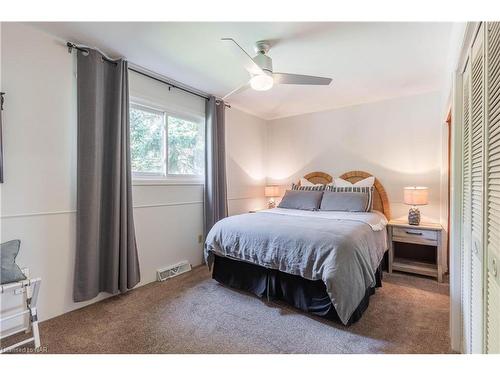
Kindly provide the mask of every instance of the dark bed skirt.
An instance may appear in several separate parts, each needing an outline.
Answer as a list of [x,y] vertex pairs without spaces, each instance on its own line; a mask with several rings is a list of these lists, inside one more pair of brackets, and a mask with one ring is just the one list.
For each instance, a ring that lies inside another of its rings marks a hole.
[[[215,255],[212,277],[223,285],[252,293],[259,297],[282,300],[298,309],[338,323],[341,323],[336,311],[327,293],[325,284],[320,280],[308,280],[301,277],[270,269],[257,265]],[[348,321],[347,326],[359,320],[369,304],[369,297],[375,293],[375,288],[382,286],[382,261],[376,272],[376,286],[367,289],[364,297]]]

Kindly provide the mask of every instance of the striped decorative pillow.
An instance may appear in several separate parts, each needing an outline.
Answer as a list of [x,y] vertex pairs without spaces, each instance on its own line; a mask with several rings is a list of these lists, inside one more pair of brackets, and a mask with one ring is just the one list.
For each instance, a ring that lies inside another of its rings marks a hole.
[[311,191],[324,191],[325,189],[325,185],[319,185],[303,186],[293,183],[292,184],[291,190]]
[[336,192],[348,192],[363,193],[368,194],[367,207],[366,205],[365,212],[369,212],[372,211],[373,207],[373,194],[374,188],[373,186],[369,187],[358,187],[354,186],[344,187],[339,187],[330,185],[326,185],[325,191]]

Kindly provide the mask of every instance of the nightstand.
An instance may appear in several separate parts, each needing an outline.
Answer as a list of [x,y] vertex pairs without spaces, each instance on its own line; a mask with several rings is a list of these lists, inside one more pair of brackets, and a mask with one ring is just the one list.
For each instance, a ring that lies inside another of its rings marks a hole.
[[[433,223],[422,223],[418,226],[410,225],[406,222],[398,221],[390,221],[388,226],[389,232],[389,273],[392,273],[393,270],[435,277],[437,278],[438,282],[442,282],[446,262],[444,250],[442,244],[442,225]],[[434,252],[432,261],[425,261],[414,259],[410,257],[400,257],[397,253],[397,244],[412,244],[417,251],[432,249]]]

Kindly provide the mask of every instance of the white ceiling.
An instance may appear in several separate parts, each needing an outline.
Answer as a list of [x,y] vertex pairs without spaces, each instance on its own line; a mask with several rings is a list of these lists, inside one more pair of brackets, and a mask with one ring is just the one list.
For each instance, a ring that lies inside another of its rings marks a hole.
[[273,46],[269,54],[273,59],[274,71],[330,77],[334,79],[331,85],[326,87],[281,85],[264,92],[249,90],[230,98],[229,103],[266,119],[271,119],[441,89],[445,78],[453,23],[269,23],[189,23],[166,22],[162,23],[79,23],[64,22],[59,23],[36,23],[35,26],[64,39],[96,47],[113,56],[123,55],[131,62],[206,92],[222,96],[247,81],[249,76],[233,55],[232,46],[220,41],[220,37],[233,37],[253,56],[253,42],[264,39],[273,40]]

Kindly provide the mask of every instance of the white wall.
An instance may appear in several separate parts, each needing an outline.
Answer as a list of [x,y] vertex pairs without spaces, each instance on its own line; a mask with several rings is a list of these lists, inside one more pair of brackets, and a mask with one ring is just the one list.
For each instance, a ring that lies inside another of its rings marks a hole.
[[266,164],[265,160],[267,141],[267,122],[254,116],[233,108],[226,111],[226,151],[228,183],[228,209],[230,215],[266,207],[266,201],[264,197],[264,187],[266,180]]
[[306,173],[317,170],[336,176],[351,170],[363,170],[376,176],[386,188],[391,205],[393,218],[406,217],[409,208],[403,202],[403,186],[421,185],[430,187],[430,204],[421,208],[422,215],[428,220],[439,222],[440,214],[441,191],[440,186],[442,122],[439,91],[425,94],[359,105],[330,111],[320,112],[275,120],[268,122],[268,178],[271,182],[284,183],[295,181]]
[[[75,56],[68,54],[63,42],[30,26],[16,23],[3,23],[1,37],[1,62],[2,86],[8,97],[4,113],[5,182],[2,187],[1,230],[2,241],[19,238],[22,242],[18,263],[31,269],[31,275],[43,278],[39,305],[40,318],[44,320],[92,302],[72,303],[73,268],[75,249],[76,166],[76,95]],[[194,266],[202,263],[202,245],[198,243],[198,235],[202,233],[203,187],[200,183],[180,185],[137,184],[133,187],[135,220],[141,270],[141,284],[154,281],[156,268],[188,259]],[[228,185],[231,213],[245,212],[263,203],[263,188],[265,172],[264,153],[266,142],[265,121],[231,108],[227,113],[227,137],[231,146],[227,149],[228,167]],[[203,111],[204,101],[194,101],[193,97],[176,90],[170,92],[158,82],[145,91],[172,105]],[[132,95],[144,89],[143,82],[131,75],[130,85]],[[237,143],[240,138],[246,141]]]
[[448,50],[445,56],[446,60],[446,71],[443,77],[443,89],[441,92],[441,101],[442,119],[444,122],[451,108],[452,100],[452,92],[454,76],[462,50],[462,44],[464,43],[464,39],[467,26],[467,22],[454,22],[452,26],[448,49]]
[[[141,285],[155,280],[156,276],[155,272],[159,268],[185,260],[194,265],[202,264],[202,246],[198,242],[198,236],[203,233],[203,181],[194,182],[186,181],[174,184],[167,184],[157,181],[133,181],[133,193],[134,215],[141,273]],[[130,71],[129,78],[129,87],[131,99],[153,107],[174,112],[192,115],[201,119],[205,119],[205,99],[177,90],[171,90],[164,84]]]

